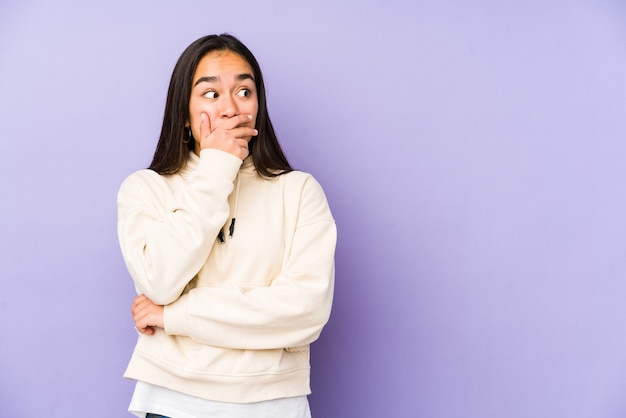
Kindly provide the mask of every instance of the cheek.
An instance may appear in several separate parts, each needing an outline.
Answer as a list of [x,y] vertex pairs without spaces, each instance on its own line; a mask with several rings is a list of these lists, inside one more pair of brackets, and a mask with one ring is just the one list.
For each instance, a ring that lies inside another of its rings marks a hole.
[[255,104],[255,105],[251,107],[249,111],[247,113],[251,114],[253,117],[254,126],[256,126],[258,119],[258,105]]
[[210,124],[213,129],[220,123],[218,115],[210,106],[206,106],[202,107],[199,106],[195,107],[190,107],[190,118],[189,122],[191,126],[195,136],[197,130],[198,134],[200,129],[201,123],[201,114],[204,113],[209,117]]

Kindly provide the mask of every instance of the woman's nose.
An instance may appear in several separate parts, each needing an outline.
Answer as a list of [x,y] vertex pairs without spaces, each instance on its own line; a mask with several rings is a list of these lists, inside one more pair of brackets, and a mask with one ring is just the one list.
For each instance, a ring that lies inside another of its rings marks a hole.
[[238,115],[239,113],[237,104],[233,97],[229,96],[222,96],[223,100],[222,99],[221,116],[228,118]]

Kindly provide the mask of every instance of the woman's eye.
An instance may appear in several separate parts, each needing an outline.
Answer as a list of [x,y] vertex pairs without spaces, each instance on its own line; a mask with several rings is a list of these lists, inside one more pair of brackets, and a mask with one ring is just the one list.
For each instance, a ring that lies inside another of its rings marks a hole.
[[204,97],[211,99],[214,99],[218,97],[218,94],[214,91],[209,91],[205,93],[204,92]]
[[246,97],[250,96],[251,93],[249,89],[245,88],[238,91],[237,95],[241,97]]

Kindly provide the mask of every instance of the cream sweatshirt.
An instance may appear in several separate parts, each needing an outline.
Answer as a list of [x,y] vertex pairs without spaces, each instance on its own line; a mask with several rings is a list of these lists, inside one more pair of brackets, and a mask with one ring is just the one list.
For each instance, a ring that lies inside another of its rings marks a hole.
[[[333,294],[336,227],[321,187],[311,175],[296,171],[268,180],[257,175],[250,157],[243,161],[219,150],[205,149],[197,156],[191,153],[186,167],[177,175],[161,176],[150,170],[141,170],[130,175],[122,184],[118,194],[118,232],[122,253],[137,290],[158,304],[164,305],[164,330],[158,329],[154,335],[140,335],[125,376],[210,400],[243,403],[310,394],[309,344],[317,339],[330,314]],[[231,237],[228,228],[233,217],[237,219]],[[224,235],[223,244],[217,237],[221,229]]]

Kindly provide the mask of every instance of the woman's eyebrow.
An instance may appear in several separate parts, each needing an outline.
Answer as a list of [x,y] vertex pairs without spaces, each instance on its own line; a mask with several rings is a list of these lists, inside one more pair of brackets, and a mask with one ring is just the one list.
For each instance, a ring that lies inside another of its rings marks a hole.
[[244,74],[240,74],[235,78],[239,81],[242,81],[248,79],[254,81],[254,78],[251,74],[247,73],[242,73]]
[[206,76],[200,78],[195,82],[193,86],[195,87],[196,86],[200,83],[203,82],[213,83],[219,81],[219,77],[215,76]]
[[[200,78],[194,83],[193,87],[194,87],[203,82],[212,83],[219,82],[220,78],[217,76],[206,76]],[[236,81],[241,81],[249,79],[253,81],[254,81],[254,77],[251,74],[247,73],[243,73],[236,76],[235,77]]]

